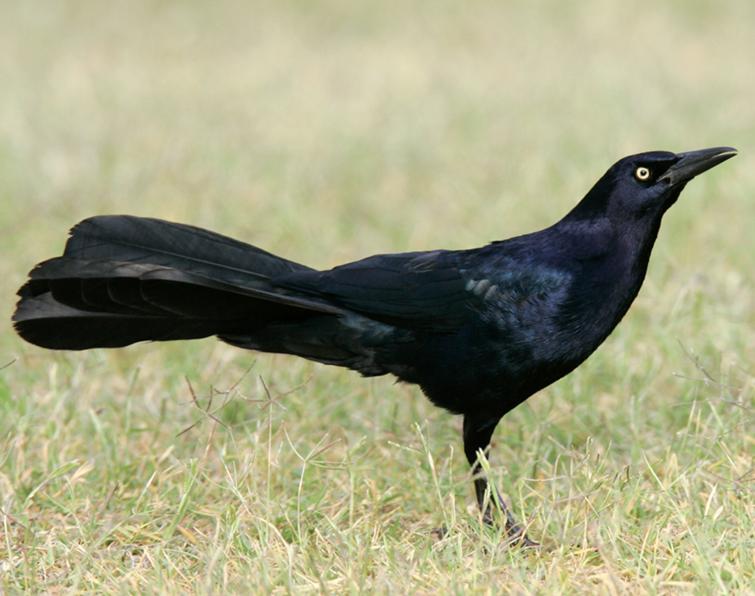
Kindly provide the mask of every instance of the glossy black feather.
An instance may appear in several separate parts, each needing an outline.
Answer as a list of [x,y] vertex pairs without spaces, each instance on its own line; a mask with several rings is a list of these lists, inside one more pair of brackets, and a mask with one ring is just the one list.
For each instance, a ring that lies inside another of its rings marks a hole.
[[[500,417],[527,397],[572,371],[597,348],[621,320],[640,289],[663,215],[692,177],[736,154],[725,147],[686,153],[649,152],[617,161],[566,217],[544,230],[470,250],[418,252],[378,255],[320,272],[244,243],[191,226],[129,216],[97,216],[75,225],[62,256],[39,263],[19,292],[20,299],[13,318],[16,331],[28,341],[47,348],[70,349],[123,346],[137,341],[187,339],[214,335],[231,344],[255,350],[287,353],[356,370],[365,375],[393,374],[405,381],[418,384],[435,404],[464,415],[465,455],[476,468],[477,450],[485,448]],[[478,478],[474,486],[482,508],[487,482]],[[519,531],[509,516],[509,528]]]

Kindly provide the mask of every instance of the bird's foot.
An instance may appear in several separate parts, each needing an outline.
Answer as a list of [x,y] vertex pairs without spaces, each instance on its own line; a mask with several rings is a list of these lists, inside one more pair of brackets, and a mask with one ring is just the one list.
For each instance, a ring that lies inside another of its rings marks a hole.
[[541,545],[535,541],[530,539],[522,528],[517,525],[511,526],[507,525],[506,530],[510,540],[510,544],[524,548],[537,548]]
[[[516,524],[507,523],[505,527],[508,538],[507,545],[516,546],[523,548],[539,548],[540,544],[530,539],[527,535],[523,528]],[[449,529],[444,526],[433,528],[430,533],[436,542],[440,542],[446,538],[450,533]],[[494,520],[483,518],[485,525],[492,527],[497,525]]]
[[[536,548],[541,545],[528,537],[524,529],[518,524],[501,499],[500,504],[503,510],[499,512],[505,515],[504,528],[509,539],[509,544],[525,548]],[[482,520],[485,525],[492,527],[498,527],[500,523],[498,517],[494,512],[498,509],[488,506],[483,515]]]

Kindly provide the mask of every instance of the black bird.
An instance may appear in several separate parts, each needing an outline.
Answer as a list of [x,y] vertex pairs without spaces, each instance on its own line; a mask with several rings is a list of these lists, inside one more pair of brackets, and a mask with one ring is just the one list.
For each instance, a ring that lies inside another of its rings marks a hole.
[[13,319],[16,331],[27,341],[46,348],[76,350],[100,347],[119,347],[146,340],[161,341],[217,336],[222,341],[247,349],[297,355],[314,361],[350,368],[366,376],[392,374],[402,381],[418,384],[433,403],[463,417],[464,452],[473,469],[476,498],[486,523],[493,523],[495,506],[501,506],[509,535],[530,544],[497,494],[492,497],[478,460],[502,416],[531,395],[572,371],[604,341],[627,311],[642,284],[662,217],[692,178],[737,154],[734,148],[720,147],[682,153],[655,151],[625,157],[611,167],[567,216],[546,229],[470,250],[444,250],[377,255],[321,272],[221,235],[191,226],[132,216],[96,216],[80,222],[71,231],[63,255],[37,264],[18,293],[20,297]]

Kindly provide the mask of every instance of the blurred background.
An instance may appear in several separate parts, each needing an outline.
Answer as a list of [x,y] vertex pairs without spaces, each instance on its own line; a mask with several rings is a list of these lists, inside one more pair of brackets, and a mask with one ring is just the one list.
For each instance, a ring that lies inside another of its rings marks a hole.
[[[289,412],[275,411],[275,421],[316,442],[324,432],[334,432],[350,445],[367,445],[360,470],[368,477],[388,458],[409,470],[418,456],[390,447],[389,442],[418,445],[412,421],[424,422],[434,453],[443,453],[458,478],[448,480],[461,502],[472,500],[458,443],[458,422],[425,403],[416,390],[279,357],[251,355],[207,341],[164,346],[144,345],[117,352],[54,354],[21,343],[9,324],[16,290],[33,264],[60,252],[72,224],[95,213],[127,213],[171,219],[212,229],[319,268],[378,252],[469,247],[547,226],[562,216],[618,157],[651,149],[681,151],[726,144],[739,148],[740,156],[693,182],[666,217],[643,290],[629,316],[589,365],[510,416],[498,461],[518,453],[524,462],[556,461],[560,445],[583,445],[588,436],[613,447],[616,469],[637,459],[632,444],[651,449],[690,413],[676,409],[653,420],[655,406],[678,403],[689,390],[672,373],[695,376],[697,356],[716,378],[730,370],[750,370],[755,349],[753,278],[755,265],[755,5],[752,1],[528,2],[347,2],[322,0],[265,2],[58,1],[54,2],[0,2],[0,321],[0,365],[10,361],[0,380],[0,439],[8,441],[0,492],[6,510],[25,520],[33,477],[46,478],[50,452],[79,463],[90,458],[98,479],[87,494],[104,502],[109,486],[128,486],[128,477],[148,477],[136,461],[175,442],[177,465],[212,442],[205,427],[196,443],[176,436],[195,416],[183,377],[199,385],[232,384],[254,361],[255,371],[285,389],[309,383],[303,391],[285,398]],[[126,459],[102,462],[93,420],[77,417],[86,410],[102,412]],[[250,450],[267,430],[243,402],[229,422],[247,421],[239,450]],[[131,411],[159,440],[124,433],[118,424]],[[407,478],[384,469],[378,492],[401,494]],[[646,429],[616,439],[638,412],[651,418]],[[534,440],[530,432],[555,437],[553,445],[521,454]],[[436,504],[419,490],[410,505],[431,510]],[[280,497],[294,493],[297,479],[281,477]],[[258,396],[262,390],[253,377],[245,391]],[[56,411],[67,426],[56,428],[49,418]],[[531,515],[540,515],[541,500],[527,504]],[[281,434],[278,448],[284,461],[289,447]],[[225,472],[208,464],[207,477]]]
[[[741,186],[751,180],[750,154],[755,138],[755,79],[753,73],[755,6],[748,1],[719,3],[695,0],[664,3],[572,3],[482,2],[466,7],[453,2],[259,2],[4,3],[0,40],[0,197],[6,276],[14,284],[22,279],[26,265],[62,246],[62,231],[80,218],[94,213],[125,212],[189,221],[226,232],[321,267],[379,250],[475,245],[549,224],[567,210],[612,162],[625,154],[659,148],[677,151],[724,144],[739,147],[742,157],[695,183],[667,222],[661,254],[680,233],[683,249],[672,258],[693,261],[732,251],[739,271],[753,264],[747,223],[752,224],[753,201],[744,200]],[[719,191],[719,178],[726,177],[725,191]]]

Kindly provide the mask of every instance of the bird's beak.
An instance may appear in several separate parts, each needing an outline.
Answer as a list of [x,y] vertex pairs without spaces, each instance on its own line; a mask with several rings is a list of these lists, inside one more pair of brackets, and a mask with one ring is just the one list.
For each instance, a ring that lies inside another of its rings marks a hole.
[[668,169],[659,179],[659,181],[668,181],[670,185],[684,184],[696,176],[708,170],[730,158],[737,155],[737,150],[731,147],[716,147],[681,153],[676,154],[679,160]]

